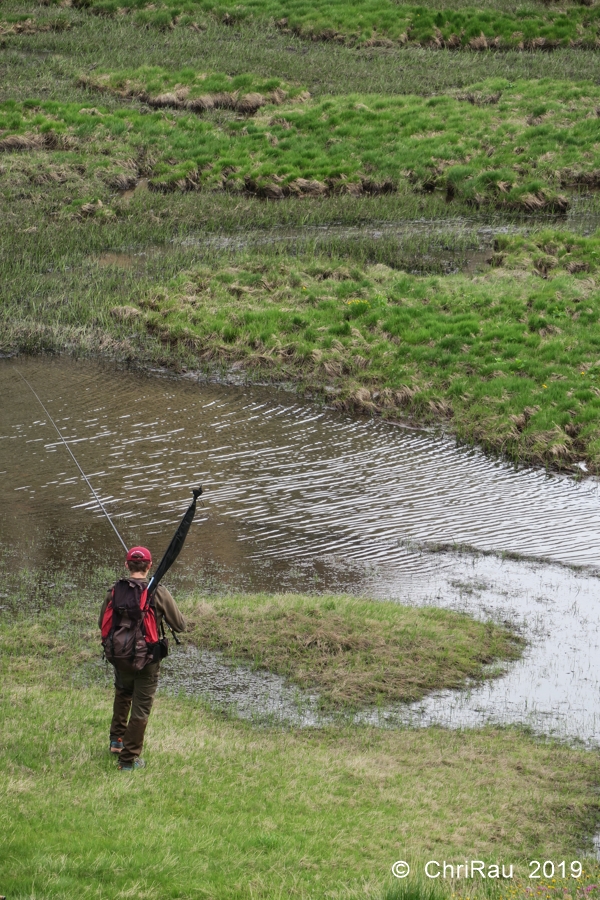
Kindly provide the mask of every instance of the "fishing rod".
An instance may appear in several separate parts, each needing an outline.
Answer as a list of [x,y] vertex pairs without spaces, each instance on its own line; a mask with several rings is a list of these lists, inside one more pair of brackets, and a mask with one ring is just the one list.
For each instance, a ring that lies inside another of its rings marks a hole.
[[90,489],[97,503],[109,522],[126,553],[128,552],[128,548],[103,504],[88,478],[73,453],[67,442],[58,428],[54,420],[44,404],[30,383],[17,368],[17,373],[29,388],[38,401],[47,416],[54,427],[58,435],[86,483]]

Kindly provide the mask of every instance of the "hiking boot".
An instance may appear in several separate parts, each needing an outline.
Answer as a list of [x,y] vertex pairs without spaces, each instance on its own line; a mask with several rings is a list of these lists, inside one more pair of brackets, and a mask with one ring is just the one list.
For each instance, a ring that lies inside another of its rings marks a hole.
[[111,753],[118,754],[122,753],[123,747],[123,738],[118,738],[114,740],[110,740],[110,746],[109,748]]
[[127,763],[119,762],[117,767],[119,771],[132,771],[136,769],[144,768],[146,764],[144,760],[140,758],[135,758],[131,763]]

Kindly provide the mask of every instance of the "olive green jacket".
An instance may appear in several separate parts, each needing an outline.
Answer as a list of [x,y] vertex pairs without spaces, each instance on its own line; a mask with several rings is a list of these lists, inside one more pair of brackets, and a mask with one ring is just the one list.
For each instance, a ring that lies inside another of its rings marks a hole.
[[[171,594],[164,586],[159,585],[154,594],[154,600],[157,623],[159,629],[163,618],[170,627],[176,632],[183,632],[186,627],[186,623]],[[99,618],[99,626],[101,629],[103,617],[107,606],[111,598],[112,589],[107,592],[107,595],[102,605]],[[146,587],[149,582],[145,580],[140,580],[140,584]]]

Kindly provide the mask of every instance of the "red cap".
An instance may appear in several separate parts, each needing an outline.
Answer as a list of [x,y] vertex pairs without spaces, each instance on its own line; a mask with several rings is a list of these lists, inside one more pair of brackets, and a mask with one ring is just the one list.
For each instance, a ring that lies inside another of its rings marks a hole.
[[152,563],[152,557],[150,552],[146,547],[137,546],[133,547],[128,551],[126,559],[127,562],[134,560],[142,560],[146,562]]

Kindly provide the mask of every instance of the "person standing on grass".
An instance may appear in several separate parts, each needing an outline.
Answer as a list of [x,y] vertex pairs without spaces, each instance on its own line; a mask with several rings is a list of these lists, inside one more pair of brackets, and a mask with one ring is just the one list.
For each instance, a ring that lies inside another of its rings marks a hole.
[[119,756],[118,770],[131,771],[145,766],[141,755],[146,727],[158,684],[161,657],[166,655],[166,642],[158,639],[164,620],[174,632],[184,632],[186,623],[169,591],[160,584],[149,599],[147,594],[148,576],[152,563],[150,551],[142,546],[129,549],[126,560],[127,577],[119,580],[108,593],[102,606],[99,619],[99,626],[102,632],[105,655],[115,668],[115,692],[113,714],[110,730],[110,752]]

